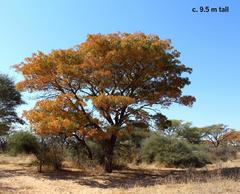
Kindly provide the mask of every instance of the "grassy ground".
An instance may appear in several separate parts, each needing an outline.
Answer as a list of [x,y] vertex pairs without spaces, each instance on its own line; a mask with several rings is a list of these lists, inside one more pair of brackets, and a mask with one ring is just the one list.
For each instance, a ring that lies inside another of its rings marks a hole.
[[191,194],[220,193],[225,194],[229,193],[230,194],[240,193],[240,159],[234,161],[216,165],[208,166],[200,170],[190,169],[184,169],[148,168],[143,166],[138,168],[134,167],[119,171],[115,171],[111,174],[107,174],[100,172],[91,172],[91,168],[89,172],[71,169],[67,169],[57,172],[39,173],[36,171],[36,167],[31,165],[32,161],[32,156],[11,157],[6,155],[0,155],[0,193],[6,194],[11,193],[24,193],[48,194],[69,193],[91,194],[95,193],[118,194],[130,193],[145,194],[154,194],[158,193],[169,194]]

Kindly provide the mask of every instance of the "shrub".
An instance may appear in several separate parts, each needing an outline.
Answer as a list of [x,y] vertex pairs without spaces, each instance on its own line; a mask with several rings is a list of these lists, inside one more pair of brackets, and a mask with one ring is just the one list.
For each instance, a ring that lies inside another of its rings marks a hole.
[[102,156],[103,154],[103,152],[101,150],[101,145],[98,145],[97,143],[90,141],[86,141],[86,143],[91,152],[91,156],[89,156],[89,150],[87,150],[86,146],[77,141],[73,141],[69,144],[68,145],[66,151],[67,151],[67,155],[71,157],[69,158],[78,166],[92,165],[94,163],[100,163],[101,154]]
[[124,141],[117,141],[115,146],[114,155],[113,164],[115,168],[120,168],[125,166],[129,163],[135,162],[137,158],[137,154],[138,154],[140,149],[136,148],[134,143],[130,140],[126,140]]
[[99,164],[103,164],[104,160],[104,152],[103,147],[100,142],[88,141],[87,143],[91,150],[93,155],[93,160],[94,160]]
[[116,141],[114,153],[114,159],[113,161],[115,166],[125,166],[129,163],[133,163],[138,164],[141,162],[141,145],[144,139],[145,139],[151,135],[151,131],[147,128],[142,128],[136,127],[135,130],[134,130],[130,133],[126,131],[126,133]]
[[163,163],[168,166],[183,167],[201,167],[205,165],[210,162],[210,158],[205,149],[203,146],[190,144],[181,140],[174,138],[161,136],[160,134],[155,133],[144,141],[142,147],[142,159],[149,163],[154,162]]
[[49,165],[53,167],[55,171],[56,170],[61,169],[63,160],[65,155],[64,152],[64,147],[63,143],[59,137],[57,136],[44,136],[46,137],[41,137],[41,141],[40,148],[38,154],[36,154],[37,159],[38,159],[40,164],[40,168],[39,171],[41,172],[42,165]]
[[209,151],[211,152],[213,162],[214,161],[219,161],[217,160],[226,161],[233,159],[235,159],[237,156],[237,148],[234,147],[229,145],[222,145],[218,147],[209,147]]
[[37,154],[39,151],[39,144],[38,140],[36,136],[30,132],[26,131],[17,131],[19,132],[14,132],[14,133],[10,135],[8,142],[8,148],[10,153],[14,155],[21,153],[32,154]]

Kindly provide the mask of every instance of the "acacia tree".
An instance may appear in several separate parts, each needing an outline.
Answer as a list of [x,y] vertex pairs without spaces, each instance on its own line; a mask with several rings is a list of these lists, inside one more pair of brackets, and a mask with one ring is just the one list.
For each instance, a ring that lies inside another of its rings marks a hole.
[[227,125],[221,124],[216,124],[214,125],[208,126],[203,129],[204,131],[204,138],[208,140],[214,147],[217,147],[224,143],[227,140],[228,136],[227,134],[231,134],[232,129],[230,129]]
[[13,81],[6,75],[0,74],[0,142],[1,148],[3,151],[4,147],[5,142],[6,144],[6,139],[3,137],[8,134],[10,128],[12,123],[18,122],[19,123],[23,123],[23,121],[18,117],[16,113],[15,108],[23,103],[20,93],[15,89],[15,85]]
[[[156,123],[156,129],[161,131],[165,136],[176,136],[176,137],[180,135],[181,137],[180,133],[183,131],[190,129],[192,124],[189,122],[185,122],[181,120],[167,120],[165,116],[165,121],[165,123],[163,119],[158,119]],[[160,118],[164,118],[163,116],[160,116]],[[154,118],[156,116],[155,114]],[[159,115],[158,113],[157,115]]]
[[126,130],[130,132],[134,127],[137,122],[147,122],[151,117],[148,110],[153,110],[158,111],[160,107],[168,107],[173,103],[177,103],[191,106],[196,99],[191,96],[182,96],[182,88],[190,83],[189,78],[181,76],[184,73],[191,73],[191,69],[182,64],[179,60],[180,53],[173,48],[169,40],[162,40],[156,35],[146,35],[142,33],[117,33],[105,35],[99,34],[93,35],[89,35],[86,41],[79,45],[73,48],[64,50],[53,50],[48,55],[41,52],[35,53],[20,64],[16,66],[16,70],[24,75],[25,79],[17,84],[18,89],[22,90],[37,91],[45,92],[47,99],[42,99],[36,104],[35,108],[24,114],[38,134],[55,133],[64,133],[69,136],[76,132],[80,133],[83,139],[88,138],[98,141],[103,141],[105,156],[105,168],[106,172],[112,172],[112,162],[114,147],[117,137],[122,135]]
[[238,148],[240,147],[240,131],[237,131],[234,130],[230,131],[223,135],[223,139],[224,139],[226,143]]
[[158,118],[156,123],[155,124],[156,129],[161,131],[165,136],[173,136],[178,138],[182,138],[186,140],[190,143],[194,144],[198,144],[202,141],[201,140],[205,135],[205,130],[201,128],[195,127],[193,127],[191,122],[185,122],[181,120],[167,120],[164,116],[157,114]]

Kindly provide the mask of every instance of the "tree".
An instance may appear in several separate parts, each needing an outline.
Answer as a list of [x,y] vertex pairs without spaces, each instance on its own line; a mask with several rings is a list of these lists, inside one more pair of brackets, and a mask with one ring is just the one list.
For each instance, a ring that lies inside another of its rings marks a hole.
[[233,130],[231,131],[230,131],[223,135],[223,138],[226,143],[238,148],[240,147],[240,131],[237,131]]
[[186,128],[180,131],[179,131],[178,135],[183,138],[187,140],[189,143],[193,144],[197,144],[201,143],[201,141],[204,136],[205,135],[203,130],[202,128],[194,127],[188,127],[190,128]]
[[2,150],[4,148],[5,140],[4,136],[8,134],[10,128],[12,123],[18,122],[19,123],[23,123],[23,122],[17,115],[15,109],[17,106],[23,104],[23,101],[20,94],[15,88],[14,82],[7,76],[2,74],[0,74],[0,137],[1,135],[0,142]]
[[162,134],[157,133],[153,133],[152,135],[144,140],[142,147],[142,158],[147,162],[158,162],[162,164],[166,164],[167,166],[184,167],[202,167],[206,165],[208,163],[210,163],[209,156],[210,155],[206,152],[207,150],[203,147],[199,145],[190,144],[187,142],[177,138],[173,137],[166,136],[162,136]]
[[25,113],[26,117],[39,134],[54,133],[65,133],[70,136],[75,132],[79,132],[83,138],[90,138],[96,141],[102,141],[104,146],[105,158],[105,168],[106,172],[112,172],[112,162],[114,147],[118,136],[122,135],[124,131],[130,131],[134,128],[132,123],[143,122],[147,123],[150,118],[149,110],[157,110],[161,107],[168,107],[173,103],[177,103],[191,106],[196,99],[191,96],[183,96],[182,93],[184,86],[190,84],[189,78],[181,76],[184,73],[191,73],[192,70],[184,65],[179,61],[180,52],[174,50],[169,40],[162,40],[156,35],[146,35],[142,33],[116,33],[105,35],[99,34],[93,35],[89,35],[86,41],[79,45],[73,48],[64,50],[53,50],[48,55],[41,52],[35,53],[20,64],[15,66],[18,72],[20,72],[24,75],[25,79],[17,84],[18,89],[22,90],[37,91],[45,92],[45,96],[49,99],[43,99],[38,102],[33,110]]
[[226,135],[228,132],[233,131],[225,125],[223,124],[216,124],[214,125],[208,126],[204,128],[204,138],[205,138],[215,147],[217,147],[223,143],[224,143],[228,136],[229,135]]
[[39,144],[38,140],[36,136],[30,132],[26,131],[19,131],[12,133],[9,137],[8,143],[9,145],[9,152],[15,155],[22,153],[30,154],[34,154],[37,155],[39,151]]
[[[158,121],[154,124],[156,124],[156,128],[162,132],[165,136],[179,136],[180,131],[182,131],[186,129],[189,129],[191,125],[192,124],[188,122],[184,122],[181,120],[171,120],[164,122],[161,118],[159,123],[159,121]],[[165,124],[162,124],[163,123]]]
[[173,126],[174,126],[173,120],[168,120],[166,116],[160,113],[158,113],[154,115],[153,114],[152,118],[154,122],[154,127],[155,129],[160,131],[164,133],[164,135],[170,136],[175,132],[171,131],[173,130]]
[[198,144],[202,141],[201,140],[205,134],[203,129],[197,127],[193,127],[191,122],[184,122],[181,120],[166,120],[164,123],[164,118],[163,116],[159,115],[158,118],[162,118],[163,117],[163,119],[159,119],[160,121],[156,122],[156,126],[158,130],[159,130],[166,136],[170,137],[170,136],[178,138],[182,138],[186,140],[190,143],[194,144]]

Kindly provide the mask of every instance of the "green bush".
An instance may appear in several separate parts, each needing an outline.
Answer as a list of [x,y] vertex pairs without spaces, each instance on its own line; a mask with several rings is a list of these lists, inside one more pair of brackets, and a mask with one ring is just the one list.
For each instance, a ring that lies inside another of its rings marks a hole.
[[155,133],[144,141],[142,147],[142,156],[143,160],[149,163],[154,162],[162,163],[168,166],[181,167],[202,167],[208,163],[210,163],[210,159],[209,154],[205,152],[205,148],[199,145],[194,145],[175,138],[161,136],[160,134]]
[[87,141],[87,143],[92,152],[93,156],[93,160],[94,160],[99,164],[103,164],[104,160],[104,154],[103,145],[102,147],[101,143],[92,141]]
[[114,157],[113,161],[114,165],[119,166],[125,166],[129,163],[133,163],[138,164],[141,162],[141,145],[144,139],[145,139],[151,135],[151,131],[147,128],[137,128],[137,126],[134,130],[129,133],[130,132],[127,132],[121,137],[116,141],[114,152]]
[[67,150],[67,155],[71,157],[70,158],[74,161],[76,161],[77,164],[80,164],[82,160],[86,160],[88,157],[86,148],[78,142],[74,142],[67,146],[66,152]]
[[103,163],[104,159],[104,155],[103,148],[100,142],[96,142],[89,140],[87,140],[86,143],[91,152],[91,158],[90,159],[89,152],[85,146],[79,142],[78,141],[72,142],[67,146],[66,152],[68,156],[75,164],[81,167],[85,166],[95,166]]
[[10,153],[14,155],[22,153],[31,154],[37,154],[39,151],[39,144],[38,140],[36,136],[30,132],[24,131],[17,131],[19,132],[14,132],[14,133],[10,135],[8,142],[8,148]]

